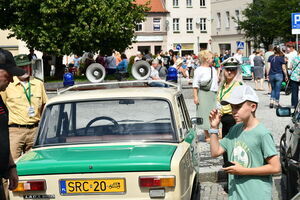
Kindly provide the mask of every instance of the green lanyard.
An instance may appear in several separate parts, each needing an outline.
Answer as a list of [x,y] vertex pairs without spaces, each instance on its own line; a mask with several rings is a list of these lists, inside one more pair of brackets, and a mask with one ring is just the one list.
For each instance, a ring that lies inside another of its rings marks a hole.
[[220,101],[222,101],[223,97],[230,91],[235,84],[237,82],[234,82],[224,93],[223,95],[223,91],[225,87],[224,84],[220,92]]
[[30,106],[31,106],[31,85],[29,81],[28,83],[28,88],[26,89],[24,85],[22,85],[24,90],[24,92],[28,101]]

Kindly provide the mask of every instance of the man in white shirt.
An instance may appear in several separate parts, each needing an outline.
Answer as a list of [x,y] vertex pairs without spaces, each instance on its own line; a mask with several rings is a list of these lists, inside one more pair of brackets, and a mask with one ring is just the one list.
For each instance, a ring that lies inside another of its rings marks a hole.
[[287,63],[288,61],[287,66],[288,70],[291,70],[292,68],[292,62],[295,58],[296,56],[297,58],[297,50],[296,52],[295,48],[293,44],[288,44],[287,47],[287,52],[288,52],[285,56],[287,59]]
[[237,49],[237,51],[235,55],[234,56],[235,59],[239,61],[240,64],[242,64],[242,60],[243,54],[242,49]]
[[[266,79],[268,75],[267,72],[269,71],[270,67],[270,62],[269,64],[268,60],[271,55],[275,55],[274,54],[273,48],[274,49],[273,45],[269,45],[268,47],[268,51],[266,52],[264,56],[265,64],[265,77]],[[271,92],[271,85],[269,81],[268,83],[268,89],[269,87],[268,94],[272,93]]]
[[256,51],[254,50],[250,56],[249,55],[249,59],[251,67],[254,67],[254,59]]
[[[158,59],[154,59],[152,62],[150,75],[148,79],[149,80],[163,80],[159,77],[159,73],[157,69],[159,66],[159,61]],[[150,81],[149,86],[154,87],[167,87],[167,85],[161,82],[151,82]]]

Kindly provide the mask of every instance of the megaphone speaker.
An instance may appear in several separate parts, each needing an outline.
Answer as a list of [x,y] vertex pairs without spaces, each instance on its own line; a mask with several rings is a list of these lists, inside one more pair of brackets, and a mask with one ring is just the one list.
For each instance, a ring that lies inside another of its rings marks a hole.
[[137,62],[133,64],[132,69],[132,74],[135,79],[139,80],[143,80],[147,79],[150,75],[151,71],[151,67],[149,63],[145,61],[141,60],[143,61],[137,61]]
[[87,68],[86,72],[86,76],[89,81],[94,83],[98,83],[103,81],[106,75],[105,69],[101,64],[97,63],[94,63],[90,64]]

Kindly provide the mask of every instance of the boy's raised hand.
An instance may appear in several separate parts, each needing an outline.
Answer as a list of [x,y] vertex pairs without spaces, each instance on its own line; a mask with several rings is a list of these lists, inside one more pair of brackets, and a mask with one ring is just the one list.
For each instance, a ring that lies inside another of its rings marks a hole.
[[221,119],[221,114],[219,113],[217,109],[213,109],[210,113],[209,118],[211,128],[218,129],[219,127],[219,126]]

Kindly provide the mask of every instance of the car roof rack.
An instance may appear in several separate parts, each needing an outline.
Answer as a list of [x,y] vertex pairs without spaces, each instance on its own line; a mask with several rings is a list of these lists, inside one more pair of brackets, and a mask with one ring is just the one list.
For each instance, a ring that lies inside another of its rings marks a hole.
[[138,84],[148,84],[152,82],[156,82],[163,83],[171,87],[173,87],[177,89],[179,92],[181,89],[181,87],[180,80],[178,84],[176,83],[166,81],[162,80],[137,80],[133,81],[129,81],[111,82],[93,83],[80,84],[74,85],[64,89],[58,90],[57,89],[57,94],[59,95],[64,93],[68,91],[75,90],[90,90],[91,88],[96,89],[98,89],[97,86],[112,86],[111,88],[117,88],[113,86],[127,85],[132,86],[132,87],[139,86]]

